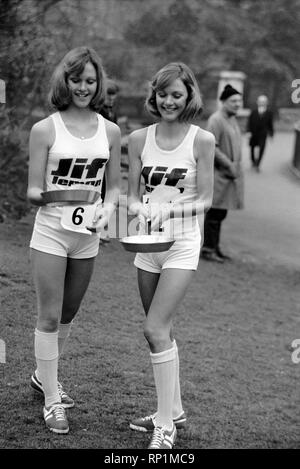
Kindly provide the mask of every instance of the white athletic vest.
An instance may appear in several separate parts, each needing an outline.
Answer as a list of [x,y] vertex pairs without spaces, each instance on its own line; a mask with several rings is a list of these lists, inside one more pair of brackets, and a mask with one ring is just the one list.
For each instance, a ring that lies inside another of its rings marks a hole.
[[[142,173],[145,183],[145,194],[150,194],[154,187],[159,184],[163,184],[177,188],[181,191],[176,197],[176,203],[182,204],[195,201],[198,197],[197,190],[197,164],[195,159],[193,150],[194,140],[198,130],[197,126],[191,125],[186,135],[181,143],[174,150],[164,150],[159,147],[156,142],[156,133],[157,123],[148,127],[145,143],[141,156],[142,166]],[[163,225],[166,235],[174,233],[175,238],[183,236],[194,231],[195,235],[199,233],[199,227],[197,217],[193,216],[192,218],[182,220],[178,218],[167,222]]]
[[[106,133],[104,118],[99,114],[97,114],[98,122],[98,127],[95,135],[89,138],[83,139],[73,136],[66,127],[59,112],[50,115],[52,119],[55,129],[55,140],[49,151],[45,176],[44,191],[57,190],[67,190],[79,188],[81,189],[94,190],[101,193],[101,189],[105,167],[109,157],[109,144]],[[44,206],[39,209],[47,215],[61,216],[61,207],[50,207]]]

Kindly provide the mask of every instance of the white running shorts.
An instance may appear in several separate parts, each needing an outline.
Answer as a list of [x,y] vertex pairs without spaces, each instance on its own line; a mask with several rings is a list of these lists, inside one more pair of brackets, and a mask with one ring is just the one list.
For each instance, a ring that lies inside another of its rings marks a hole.
[[33,232],[30,243],[31,248],[54,255],[76,259],[82,259],[91,258],[97,256],[99,249],[99,243],[100,233],[93,234],[89,235],[89,234],[78,233],[64,229],[61,225],[59,217],[51,216],[47,216],[42,213],[38,213],[35,222]]
[[168,251],[149,253],[138,253],[135,257],[134,264],[136,267],[149,272],[156,273],[161,273],[162,270],[168,268],[172,268],[192,270],[197,270],[199,260],[201,241],[200,234],[192,239],[180,239],[175,241],[175,242]]

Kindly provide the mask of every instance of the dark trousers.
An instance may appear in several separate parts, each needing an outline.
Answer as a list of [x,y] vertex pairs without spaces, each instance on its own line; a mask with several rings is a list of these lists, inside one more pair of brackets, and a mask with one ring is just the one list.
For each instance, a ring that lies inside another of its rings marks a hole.
[[[252,145],[250,146],[251,152],[251,159],[253,166],[257,167],[258,168],[259,167],[264,153],[266,142],[266,137],[262,137],[258,140],[257,145]],[[256,157],[256,152],[255,150],[257,146],[258,148],[258,154]]]
[[105,198],[106,192],[106,183],[105,172],[103,175],[103,178],[101,190],[101,195],[102,203],[103,203]]
[[228,210],[226,209],[210,208],[206,214],[204,222],[204,239],[203,248],[208,250],[212,250],[216,251],[218,249],[220,240],[221,225],[222,221],[226,218]]

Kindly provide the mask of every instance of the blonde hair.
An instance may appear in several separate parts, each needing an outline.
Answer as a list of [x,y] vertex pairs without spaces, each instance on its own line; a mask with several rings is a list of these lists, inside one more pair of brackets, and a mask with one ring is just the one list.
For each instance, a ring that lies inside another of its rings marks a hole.
[[72,98],[67,82],[69,76],[72,75],[79,76],[83,71],[86,64],[91,63],[94,67],[96,71],[97,85],[96,92],[89,105],[92,110],[96,111],[100,110],[104,102],[106,90],[105,86],[106,78],[105,72],[102,65],[102,61],[94,49],[86,47],[77,47],[68,52],[57,66],[52,76],[50,92],[49,91],[48,100],[51,108],[61,111],[67,109],[71,102]]
[[175,80],[179,78],[186,87],[188,94],[186,106],[182,113],[180,114],[179,119],[182,122],[191,120],[200,115],[202,108],[202,101],[200,91],[195,77],[192,71],[186,64],[179,62],[172,62],[165,66],[156,73],[151,83],[148,95],[145,102],[145,106],[149,113],[157,117],[160,117],[156,102],[156,93],[164,89],[168,86]]

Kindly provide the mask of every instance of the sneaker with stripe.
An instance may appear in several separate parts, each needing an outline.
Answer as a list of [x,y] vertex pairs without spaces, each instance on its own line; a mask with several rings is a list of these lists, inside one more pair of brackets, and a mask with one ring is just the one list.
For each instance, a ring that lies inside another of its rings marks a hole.
[[172,449],[175,443],[176,438],[177,434],[176,426],[173,424],[173,428],[169,431],[164,427],[155,427],[153,433],[150,444],[147,449]]
[[[153,414],[148,416],[147,416],[135,419],[130,423],[130,428],[137,431],[144,432],[153,432],[155,427],[155,421],[156,413]],[[184,410],[179,416],[174,419],[173,418],[173,422],[178,430],[184,427],[186,423],[186,416]]]
[[[65,408],[70,408],[74,407],[75,404],[73,399],[67,395],[68,394],[64,391],[62,386],[60,382],[58,382],[58,389],[59,395],[61,399],[61,405]],[[42,395],[44,395],[42,384],[38,379],[36,375],[36,371],[31,377],[30,385],[35,391]]]
[[60,403],[56,403],[48,408],[44,407],[43,412],[45,422],[48,429],[53,432],[59,434],[67,434],[69,431],[69,426],[66,414],[65,408]]

